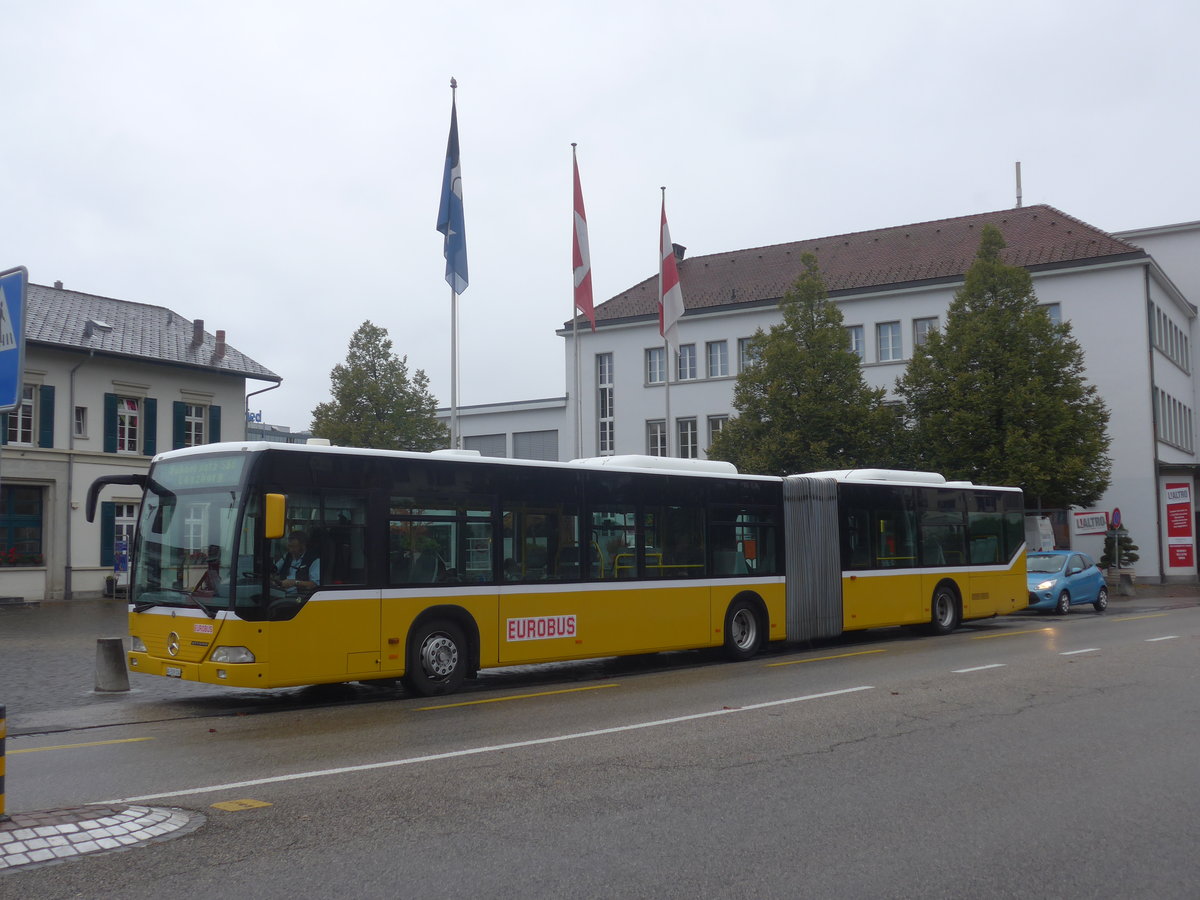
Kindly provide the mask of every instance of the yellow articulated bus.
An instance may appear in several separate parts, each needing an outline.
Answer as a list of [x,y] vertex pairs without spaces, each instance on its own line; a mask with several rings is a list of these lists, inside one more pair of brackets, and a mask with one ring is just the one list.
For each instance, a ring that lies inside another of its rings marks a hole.
[[808,641],[878,626],[923,625],[937,633],[951,632],[962,620],[1004,614],[1026,607],[1022,497],[1019,490],[947,482],[939,475],[878,469],[781,477],[743,476],[727,463],[647,457],[609,457],[565,463],[485,458],[461,450],[427,454],[252,442],[216,444],[159,454],[146,475],[108,476],[93,482],[88,497],[89,520],[102,490],[113,484],[139,485],[144,492],[131,553],[129,666],[132,671],[215,684],[263,688],[400,678],[417,695],[448,694],[483,668],[719,646],[733,659],[751,658],[770,641]]

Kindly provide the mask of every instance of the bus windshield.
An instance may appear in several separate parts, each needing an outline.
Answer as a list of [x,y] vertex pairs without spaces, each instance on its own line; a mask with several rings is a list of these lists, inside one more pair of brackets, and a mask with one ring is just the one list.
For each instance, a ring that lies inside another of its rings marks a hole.
[[241,482],[245,459],[241,454],[221,457],[185,458],[160,462],[153,468],[142,503],[129,599],[137,606],[198,606],[211,616],[218,610],[232,608],[232,584],[229,575],[233,571],[236,531],[242,495]]

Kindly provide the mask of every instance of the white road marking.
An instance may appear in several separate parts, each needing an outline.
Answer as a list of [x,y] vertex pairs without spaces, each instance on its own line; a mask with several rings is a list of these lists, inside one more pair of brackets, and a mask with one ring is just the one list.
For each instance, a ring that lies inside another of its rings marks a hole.
[[1059,655],[1068,656],[1093,652],[1097,652],[1099,648],[1086,648],[1077,650],[1061,652]]
[[183,796],[234,790],[262,785],[409,765],[555,743],[670,725],[720,716],[871,690],[874,686],[860,686],[851,688],[693,714],[665,719],[489,746],[479,747],[374,763],[282,775],[231,783],[165,792],[104,802],[108,804],[137,803]]
[[1158,637],[1156,638],[1146,639],[1146,642],[1154,642],[1170,640],[1176,639],[1179,637],[1176,635],[1170,635],[1166,636]]
[[998,663],[994,664],[991,664],[951,671],[956,674],[968,673],[997,668],[1005,667],[1007,665]]

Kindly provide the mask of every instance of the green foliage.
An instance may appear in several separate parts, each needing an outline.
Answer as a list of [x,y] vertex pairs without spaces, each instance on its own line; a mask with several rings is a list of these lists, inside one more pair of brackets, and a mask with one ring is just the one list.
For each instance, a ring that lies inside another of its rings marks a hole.
[[[1136,552],[1139,548],[1128,534],[1126,529],[1123,525],[1117,531],[1116,539],[1119,555],[1119,567],[1125,567],[1130,566],[1140,559],[1140,555]],[[1105,537],[1103,552],[1099,564],[1103,568],[1118,566],[1118,562],[1114,558],[1114,537],[1110,534]]]
[[436,419],[436,402],[428,390],[428,377],[419,369],[410,378],[406,358],[396,357],[386,330],[366,320],[352,336],[346,361],[334,366],[331,372],[331,400],[320,404],[313,410],[312,433],[341,446],[422,451],[444,448],[448,445],[448,429]]
[[849,349],[841,312],[830,301],[814,255],[805,253],[801,260],[804,270],[779,304],[784,319],[765,333],[760,329],[750,341],[751,362],[736,380],[733,404],[738,413],[726,425],[708,450],[708,457],[731,461],[744,472],[775,475],[889,464],[899,427],[895,413],[883,403],[884,390],[869,388],[863,379],[859,357]]
[[985,225],[979,251],[949,309],[944,330],[930,334],[897,383],[897,392],[904,400],[916,466],[943,473],[950,478],[1023,487],[1028,498],[1048,507],[1091,506],[1109,485],[1108,411],[1093,385],[1085,383],[1083,352],[1067,323],[1055,325],[1038,305],[1030,274],[1022,267],[1005,265],[999,257],[1005,243],[997,227]]

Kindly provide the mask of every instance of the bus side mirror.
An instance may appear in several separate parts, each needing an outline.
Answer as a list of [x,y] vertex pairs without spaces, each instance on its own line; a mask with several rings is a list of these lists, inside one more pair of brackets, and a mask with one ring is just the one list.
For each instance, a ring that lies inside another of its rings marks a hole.
[[285,534],[286,495],[274,493],[267,493],[264,498],[265,515],[264,520],[264,538],[268,540],[281,539]]

